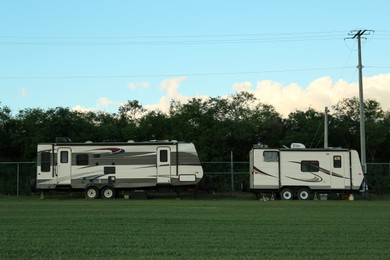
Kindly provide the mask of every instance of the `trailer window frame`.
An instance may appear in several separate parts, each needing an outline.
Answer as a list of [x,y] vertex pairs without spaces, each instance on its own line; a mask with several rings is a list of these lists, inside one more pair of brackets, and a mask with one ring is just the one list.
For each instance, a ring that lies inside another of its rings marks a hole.
[[65,163],[65,164],[69,162],[69,152],[67,151],[61,151],[60,154],[60,163]]
[[334,155],[333,158],[333,168],[342,168],[342,159],[341,155]]
[[41,172],[50,172],[51,166],[52,157],[50,152],[41,152],[40,155],[40,160]]
[[279,152],[277,151],[263,151],[263,160],[266,162],[278,162],[279,158]]
[[168,150],[166,149],[161,149],[159,152],[159,159],[160,163],[164,163],[168,162]]
[[79,153],[81,154],[76,154],[76,165],[89,165],[89,154],[85,153]]
[[319,166],[319,161],[313,160],[302,160],[300,164],[301,168],[301,172],[319,172],[320,167]]

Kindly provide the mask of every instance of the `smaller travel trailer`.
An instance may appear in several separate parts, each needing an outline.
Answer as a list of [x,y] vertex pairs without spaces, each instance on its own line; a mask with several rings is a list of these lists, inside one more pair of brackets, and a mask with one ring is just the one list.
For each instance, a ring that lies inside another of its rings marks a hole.
[[364,177],[358,154],[355,150],[351,150],[339,148],[315,149],[306,149],[304,145],[295,143],[289,148],[285,148],[275,149],[269,148],[265,145],[254,145],[249,154],[250,160],[250,189],[258,195],[262,193],[272,193],[280,195],[281,199],[288,200],[292,199],[296,197],[301,200],[307,200],[313,197],[313,193],[335,193],[346,194],[358,192],[363,184]]
[[190,143],[185,143],[174,141],[125,142],[73,143],[67,139],[63,139],[59,142],[38,144],[37,149],[38,157],[36,183],[36,190],[84,190],[87,198],[94,199],[101,196],[108,199],[113,198],[118,191],[154,188],[162,186],[176,187],[197,185],[203,176],[203,170],[194,145]]

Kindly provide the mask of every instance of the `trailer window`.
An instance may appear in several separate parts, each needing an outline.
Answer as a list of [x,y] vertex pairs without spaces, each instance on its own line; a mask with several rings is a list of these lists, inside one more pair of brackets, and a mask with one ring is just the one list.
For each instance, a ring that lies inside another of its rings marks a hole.
[[160,162],[168,162],[168,151],[166,150],[160,150]]
[[319,172],[319,161],[301,161],[301,171],[304,172]]
[[68,163],[68,151],[61,151],[60,154],[60,162],[63,163]]
[[88,154],[77,154],[76,157],[76,165],[88,165],[89,163],[89,158]]
[[41,152],[41,171],[44,172],[48,172],[50,171],[51,159],[51,153],[49,152]]
[[263,157],[264,161],[269,162],[277,162],[278,160],[278,152],[276,151],[264,151],[263,153]]
[[336,168],[340,168],[342,167],[342,163],[341,156],[333,156],[333,167]]
[[115,166],[113,167],[104,167],[104,174],[115,174],[116,173],[116,169]]

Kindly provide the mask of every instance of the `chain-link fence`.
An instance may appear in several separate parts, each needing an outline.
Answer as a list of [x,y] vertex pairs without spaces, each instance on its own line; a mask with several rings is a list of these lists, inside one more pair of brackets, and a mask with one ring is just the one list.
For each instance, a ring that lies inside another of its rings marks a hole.
[[376,194],[381,195],[386,194],[390,194],[390,163],[368,163],[367,166],[367,179],[368,185],[369,190],[370,190]]
[[[204,171],[204,176],[199,186],[199,190],[203,190],[209,192],[227,192],[248,191],[249,187],[249,173],[248,162],[206,162],[202,164]],[[32,181],[36,176],[36,162],[0,162],[0,194],[5,195],[30,195],[32,192]]]
[[230,192],[245,191],[249,191],[249,162],[203,162],[202,165],[204,172],[204,176],[199,188],[201,190],[217,192]]
[[0,194],[5,195],[30,195],[32,191],[32,181],[36,175],[36,162],[0,162]]
[[[232,192],[249,191],[249,162],[203,162],[204,177],[199,186],[199,190],[209,192]],[[0,162],[0,194],[5,195],[30,195],[32,192],[31,185],[32,181],[36,176],[36,162]],[[390,164],[386,163],[367,163],[367,178],[369,187],[371,191],[377,194],[390,194]]]

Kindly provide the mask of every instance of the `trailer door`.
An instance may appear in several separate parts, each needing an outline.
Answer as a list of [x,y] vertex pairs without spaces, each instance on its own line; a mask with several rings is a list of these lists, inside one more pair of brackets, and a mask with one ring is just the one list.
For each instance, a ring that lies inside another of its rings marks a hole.
[[171,183],[171,160],[170,156],[171,152],[170,151],[170,147],[158,147],[157,150],[157,183],[160,184],[167,184]]
[[335,153],[331,153],[331,163],[330,167],[331,171],[330,177],[331,187],[333,189],[345,189],[345,176],[347,175],[349,167],[349,163],[346,159],[344,155],[344,153],[336,152]]
[[56,171],[57,179],[57,184],[62,185],[66,185],[71,184],[71,149],[69,148],[59,148],[57,151],[57,173]]

